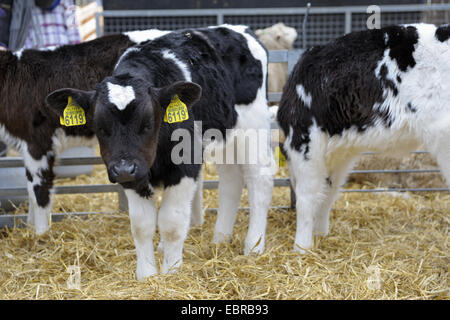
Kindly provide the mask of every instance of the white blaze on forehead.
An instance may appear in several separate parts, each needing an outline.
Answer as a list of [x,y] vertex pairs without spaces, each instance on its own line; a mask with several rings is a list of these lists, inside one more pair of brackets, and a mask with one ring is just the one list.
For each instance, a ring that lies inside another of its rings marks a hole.
[[183,74],[184,78],[188,81],[192,81],[191,73],[190,73],[188,65],[176,57],[176,56],[172,51],[168,50],[164,50],[163,52],[162,50],[163,57],[166,59],[168,59],[175,63],[179,68]]
[[297,94],[298,94],[300,98],[306,106],[310,108],[311,106],[312,98],[311,94],[308,94],[305,89],[301,84],[298,84],[296,87]]
[[133,86],[123,86],[115,84],[108,82],[107,84],[108,90],[109,92],[108,97],[111,103],[112,103],[120,110],[124,110],[130,102],[134,100],[135,98],[135,93],[132,87]]

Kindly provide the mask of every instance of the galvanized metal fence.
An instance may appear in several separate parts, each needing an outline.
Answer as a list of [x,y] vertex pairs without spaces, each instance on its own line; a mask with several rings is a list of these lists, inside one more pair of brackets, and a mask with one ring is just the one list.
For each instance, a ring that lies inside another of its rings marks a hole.
[[[294,44],[294,48],[302,48],[303,37],[306,37],[306,47],[320,45],[347,33],[366,29],[367,18],[372,14],[367,12],[368,6],[343,6],[339,7],[310,7],[309,12],[308,23],[304,34],[302,24],[307,8],[262,8],[240,9],[206,9],[174,10],[143,10],[105,11],[97,13],[97,36],[128,31],[155,28],[166,30],[201,27],[225,23],[236,24],[244,24],[249,26],[254,30],[271,26],[276,23],[281,22],[296,29],[299,36]],[[387,5],[379,6],[381,15],[381,26],[397,24],[415,23],[432,19],[432,23],[441,24],[449,22],[450,4],[416,5]]]
[[[208,24],[215,24],[223,22],[234,22],[227,19],[234,17],[251,17],[255,20],[257,15],[269,15],[273,16],[286,15],[301,15],[305,12],[303,8],[294,8],[292,9],[252,9],[251,14],[246,10],[246,16],[242,10],[227,9],[215,10],[185,10],[181,12],[177,10],[141,11],[125,12],[127,11],[111,12],[105,11],[96,15],[99,22],[100,16],[131,19],[132,23],[120,23],[125,29],[108,29],[106,33],[127,31],[133,29],[144,29],[157,26],[149,25],[147,20],[139,25],[139,17],[156,18],[163,16],[175,16],[179,14],[191,18],[200,16],[199,20],[194,20],[199,24],[191,26],[205,26],[202,17],[214,18]],[[54,194],[118,193],[119,203],[119,209],[126,211],[128,207],[126,197],[121,186],[111,184],[55,186]],[[311,8],[311,15],[317,14],[324,15],[345,14],[343,33],[354,29],[350,19],[355,14],[365,12],[366,8],[358,7],[345,7],[341,8]],[[303,50],[296,50],[269,51],[269,62],[276,63],[287,62],[289,71],[291,71]],[[444,188],[408,188],[348,189],[343,189],[342,192],[448,192],[450,189]],[[392,173],[403,174],[426,173],[440,173],[438,169],[409,169],[407,170],[354,170],[350,174],[381,174]],[[98,165],[103,163],[100,157],[89,157],[75,158],[63,158],[58,161],[58,165],[64,166],[75,165]],[[383,6],[382,10],[393,13],[412,12],[430,10],[423,6]],[[7,226],[11,227],[17,224],[20,220],[26,221],[26,215],[0,215],[0,228]],[[27,188],[0,188],[0,199],[14,196],[27,196]],[[5,168],[24,167],[23,158],[10,158],[0,158],[0,170]],[[52,220],[57,221],[70,214],[75,215],[101,214],[97,212],[75,212],[71,213],[52,214]],[[274,181],[274,187],[290,187],[290,182],[288,178],[279,178]],[[218,180],[205,180],[203,189],[218,189]],[[272,102],[279,102],[282,93],[271,93],[268,98]],[[291,203],[287,206],[276,208],[293,208],[295,204],[295,196],[291,187]],[[450,10],[450,5],[434,5],[432,10]],[[160,29],[175,29],[172,25]],[[187,26],[183,22],[179,22],[182,28]],[[417,151],[414,153],[427,153],[424,151]],[[214,207],[208,210],[216,210]],[[371,153],[367,151],[366,155]],[[277,127],[273,124],[273,128]]]

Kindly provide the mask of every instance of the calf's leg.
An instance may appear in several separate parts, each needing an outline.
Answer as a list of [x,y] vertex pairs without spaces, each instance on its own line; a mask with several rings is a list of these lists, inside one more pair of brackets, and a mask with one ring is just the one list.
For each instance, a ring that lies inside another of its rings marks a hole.
[[348,159],[336,160],[332,161],[334,166],[329,170],[329,175],[326,179],[326,184],[323,202],[318,210],[314,220],[314,228],[313,230],[314,234],[325,236],[328,235],[329,229],[329,218],[330,212],[335,201],[338,197],[340,188],[345,182],[349,171],[353,166],[355,162],[354,158],[346,158]]
[[181,266],[184,242],[187,236],[189,228],[192,208],[192,203],[197,186],[196,182],[193,178],[185,177],[177,184],[169,187],[164,190],[162,203],[160,209],[158,217],[158,225],[161,237],[164,255],[162,269],[162,273],[171,273],[176,271]]
[[270,168],[264,167],[260,165],[253,165],[243,165],[244,179],[245,179],[248,191],[248,197],[250,208],[250,217],[249,226],[244,247],[244,254],[247,255],[253,252],[260,254],[264,251],[265,245],[265,237],[267,222],[267,217],[270,204],[272,198],[273,186],[273,175],[274,171]]
[[213,239],[213,243],[216,243],[225,241],[229,241],[232,233],[236,218],[243,187],[244,184],[240,165],[230,164],[218,164],[216,165],[219,178],[218,195],[219,193],[219,205],[216,223],[215,224]]
[[197,189],[196,189],[193,201],[192,208],[191,223],[190,221],[191,226],[200,226],[202,225],[204,221],[203,208],[202,209],[203,201],[203,168],[201,168],[197,179]]
[[133,190],[129,189],[125,189],[128,201],[131,230],[136,249],[137,263],[136,275],[138,280],[142,280],[157,273],[157,269],[154,254],[153,239],[156,226],[156,207],[152,198],[148,199],[142,197]]
[[436,150],[432,151],[436,157],[437,162],[440,168],[442,174],[446,180],[448,186],[450,187],[450,139],[449,141],[450,133],[450,129],[443,132],[438,139],[437,146]]
[[40,235],[49,230],[50,226],[50,214],[52,205],[52,201],[51,197],[54,177],[53,169],[54,161],[54,153],[51,150],[37,159],[32,156],[28,151],[23,154],[27,178],[27,187],[29,198],[29,211],[27,219],[27,223],[35,228],[35,232]]
[[294,250],[304,254],[306,249],[312,248],[312,241],[315,218],[319,211],[327,195],[327,178],[328,176],[323,156],[314,157],[310,154],[307,158],[301,153],[293,150],[289,156],[290,165],[292,178],[295,182],[297,221],[297,229],[295,239]]

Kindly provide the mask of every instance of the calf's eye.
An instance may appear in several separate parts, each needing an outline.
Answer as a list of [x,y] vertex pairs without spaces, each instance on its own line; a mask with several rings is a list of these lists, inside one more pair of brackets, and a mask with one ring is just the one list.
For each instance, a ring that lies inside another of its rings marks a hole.
[[147,125],[143,125],[141,128],[141,132],[146,132],[146,133],[151,131],[152,130],[152,126],[149,124],[145,124]]

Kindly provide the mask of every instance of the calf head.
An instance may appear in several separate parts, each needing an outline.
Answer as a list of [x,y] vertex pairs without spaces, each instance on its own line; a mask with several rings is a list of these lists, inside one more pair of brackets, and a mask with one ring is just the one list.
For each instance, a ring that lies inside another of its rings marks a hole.
[[259,41],[269,50],[287,50],[292,49],[293,44],[297,37],[297,32],[295,28],[289,27],[282,23],[278,23],[270,27],[263,29],[259,29],[255,31],[255,35],[257,36]]
[[69,97],[85,111],[87,124],[92,126],[98,138],[102,158],[106,165],[110,182],[119,183],[128,188],[134,188],[138,185],[148,182],[150,168],[154,163],[157,152],[159,134],[166,108],[176,93],[189,109],[201,97],[201,87],[195,83],[180,81],[161,88],[156,88],[148,85],[146,81],[126,74],[107,78],[97,85],[94,91],[85,91],[69,88],[57,90],[48,95],[46,99],[47,106],[62,116]]

